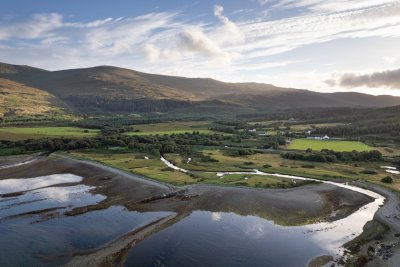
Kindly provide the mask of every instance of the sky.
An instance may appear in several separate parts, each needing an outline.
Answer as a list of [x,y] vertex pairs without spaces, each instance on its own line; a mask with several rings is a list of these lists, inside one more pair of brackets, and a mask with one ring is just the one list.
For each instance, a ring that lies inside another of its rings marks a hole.
[[133,69],[144,72],[191,77],[208,77],[227,82],[262,82],[284,87],[299,88],[322,92],[351,91],[379,95],[388,94],[400,96],[400,0],[196,0],[149,0],[143,1],[129,0],[0,0],[0,62],[26,65],[53,70],[109,65]]

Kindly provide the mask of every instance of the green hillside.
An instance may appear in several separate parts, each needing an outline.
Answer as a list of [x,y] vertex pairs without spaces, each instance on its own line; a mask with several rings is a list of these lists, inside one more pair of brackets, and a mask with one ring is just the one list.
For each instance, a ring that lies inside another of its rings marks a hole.
[[63,105],[58,99],[49,93],[40,89],[34,88],[12,81],[0,78],[0,118],[9,117],[26,117],[31,116],[35,117],[46,116],[48,117],[64,115],[65,113],[62,107]]
[[[212,79],[200,78],[187,78],[143,73],[132,70],[110,66],[54,71],[48,71],[27,66],[22,66],[0,63],[0,77],[28,87],[43,91],[53,98],[54,108],[60,108],[62,103],[70,107],[72,113],[77,114],[129,113],[138,112],[175,112],[200,114],[209,112],[214,113],[225,112],[231,114],[260,112],[289,109],[304,108],[351,107],[384,107],[400,105],[400,98],[391,96],[374,96],[356,93],[333,93],[327,94],[298,89],[282,88],[267,84],[253,83],[226,83]],[[36,109],[45,111],[40,104],[35,108],[33,102],[24,104],[27,108],[31,105],[30,111]],[[13,99],[2,100],[10,107],[15,107]]]

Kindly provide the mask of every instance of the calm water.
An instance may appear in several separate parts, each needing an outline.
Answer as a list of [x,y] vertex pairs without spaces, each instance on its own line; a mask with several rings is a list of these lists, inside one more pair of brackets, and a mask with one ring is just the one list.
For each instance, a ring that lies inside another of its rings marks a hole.
[[[0,197],[0,266],[4,267],[11,266],[57,266],[68,261],[75,251],[91,249],[98,247],[126,233],[160,218],[171,214],[164,212],[155,212],[143,213],[127,211],[124,207],[114,206],[104,210],[90,212],[82,215],[70,217],[62,216],[63,213],[76,207],[91,205],[100,202],[105,196],[92,194],[90,190],[94,188],[82,184],[70,186],[60,186],[59,183],[72,182],[79,182],[83,178],[67,174],[56,175],[25,179],[9,179],[0,181],[0,193],[18,192],[21,188],[28,191],[22,195],[14,197]],[[50,212],[61,216],[57,218],[49,219],[40,215],[25,214],[27,213],[47,209],[54,209]],[[50,185],[50,187],[42,188],[41,187]]]
[[146,239],[133,249],[129,255],[126,266],[219,266],[233,267],[238,266],[297,266],[304,266],[312,256],[323,254],[327,252],[313,240],[313,236],[304,227],[286,227],[278,226],[269,221],[257,217],[249,216],[245,217],[230,213],[215,213],[200,211],[196,211],[188,217],[174,225]]
[[[304,266],[313,258],[320,255],[334,255],[343,244],[360,234],[365,223],[371,219],[378,208],[383,202],[384,198],[372,192],[345,185],[339,186],[370,195],[376,199],[345,218],[331,223],[324,222],[302,226],[288,227],[277,225],[270,221],[254,216],[242,216],[230,213],[195,211],[175,224],[147,238],[131,249],[125,266],[186,266],[219,266],[223,267],[250,266]],[[73,217],[63,216],[64,212],[77,207],[96,204],[105,199],[105,196],[91,193],[93,187],[77,183],[82,182],[82,177],[69,174],[59,174],[33,178],[0,180],[0,194],[15,193],[24,190],[23,194],[10,197],[0,197],[0,266],[58,266],[68,261],[76,251],[83,251],[97,248],[131,231],[173,213],[163,212],[153,212],[141,213],[127,210],[120,206],[114,206],[104,210],[95,211]],[[56,214],[55,218],[31,213],[39,210],[49,210],[46,214]]]

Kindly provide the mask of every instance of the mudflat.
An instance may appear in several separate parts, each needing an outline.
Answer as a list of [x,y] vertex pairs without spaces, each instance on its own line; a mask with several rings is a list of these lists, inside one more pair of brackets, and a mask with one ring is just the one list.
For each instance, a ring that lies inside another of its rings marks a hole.
[[1,179],[14,178],[27,178],[55,174],[70,173],[84,177],[82,184],[96,187],[93,193],[105,195],[107,198],[96,206],[83,208],[72,211],[71,215],[116,205],[122,205],[131,210],[142,211],[170,211],[180,213],[189,213],[194,210],[202,210],[214,212],[232,212],[242,215],[256,215],[283,225],[299,225],[312,221],[338,219],[338,214],[343,217],[351,213],[372,200],[370,197],[331,185],[323,184],[306,186],[288,189],[266,189],[203,185],[194,185],[179,187],[162,184],[134,174],[129,174],[100,164],[56,156],[49,157],[38,157],[37,160],[25,165],[0,170]]

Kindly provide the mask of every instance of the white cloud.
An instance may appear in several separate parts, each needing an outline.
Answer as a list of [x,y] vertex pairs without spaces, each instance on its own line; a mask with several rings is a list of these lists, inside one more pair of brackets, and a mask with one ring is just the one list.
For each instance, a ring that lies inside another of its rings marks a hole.
[[223,7],[218,5],[214,7],[214,15],[219,19],[222,24],[221,26],[205,28],[203,25],[186,25],[178,24],[166,31],[167,34],[159,33],[152,37],[150,41],[158,43],[158,47],[161,47],[157,59],[161,56],[166,59],[176,59],[189,58],[195,56],[199,56],[215,62],[226,64],[230,63],[235,54],[225,51],[222,47],[226,45],[231,45],[244,41],[244,36],[236,24],[223,15]]
[[195,27],[190,28],[186,29],[179,34],[178,49],[181,50],[198,53],[204,56],[212,58],[216,58],[223,61],[228,62],[230,61],[230,57],[228,53],[223,52],[221,48],[203,32],[201,28]]
[[171,22],[174,16],[173,14],[165,13],[154,13],[134,18],[115,21],[104,26],[101,24],[93,29],[86,31],[85,38],[85,42],[92,50],[105,53],[111,52],[111,53],[116,54],[131,53],[134,47],[138,46],[142,43],[147,40],[148,36],[155,30],[164,27]]
[[381,5],[395,2],[395,0],[359,0],[355,1],[343,0],[328,0],[330,1],[322,0],[282,0],[273,6],[273,8],[287,9],[296,8],[307,8],[311,11],[318,12],[337,12],[367,8]]
[[216,5],[214,8],[214,14],[220,21],[223,25],[215,29],[211,34],[211,38],[215,39],[220,45],[233,44],[241,43],[244,41],[245,37],[241,30],[239,28],[236,24],[229,20],[229,18],[223,15],[223,7],[221,6]]
[[[373,42],[365,52],[365,69],[350,70],[326,64],[331,62],[320,62],[319,68],[324,67],[323,73],[307,74],[310,79],[301,79],[309,70],[300,69],[307,64],[316,64],[304,56],[295,53],[307,46],[316,47],[323,43],[339,40],[371,37],[385,39],[389,42],[400,38],[400,2],[393,0],[362,0],[356,1],[334,0],[330,1],[316,0],[281,0],[279,5],[270,6],[277,1],[258,0],[262,4],[268,3],[268,11],[272,14],[290,8],[302,8],[301,12],[289,12],[294,15],[288,18],[272,19],[253,16],[251,20],[248,14],[238,21],[228,18],[222,6],[218,5],[208,12],[218,18],[217,22],[199,21],[183,13],[171,12],[155,12],[136,17],[116,18],[107,18],[84,22],[55,13],[33,15],[29,20],[17,22],[3,20],[0,24],[0,60],[12,63],[28,64],[44,68],[55,69],[92,66],[108,64],[154,72],[195,77],[211,77],[231,81],[244,81],[273,82],[284,86],[288,85],[296,87],[306,86],[311,89],[322,90],[321,83],[330,77],[329,69],[338,73],[374,71],[378,69],[398,68],[400,52],[393,48],[377,52],[380,58],[372,58]],[[340,58],[342,51],[336,47],[326,52]],[[281,71],[283,66],[293,70],[280,74],[272,71]],[[349,57],[343,58],[343,62],[350,61]],[[254,14],[263,10],[253,10]]]
[[246,59],[274,55],[286,52],[307,45],[321,43],[344,38],[361,38],[374,36],[389,37],[400,36],[400,2],[393,2],[391,3],[353,11],[326,13],[319,13],[295,16],[295,17],[269,21],[259,22],[255,21],[243,22],[239,26],[246,37],[246,43],[232,48],[233,51],[246,55]]
[[144,50],[146,54],[147,59],[151,62],[154,62],[158,60],[160,56],[160,50],[152,44],[147,44],[144,46]]
[[55,30],[63,25],[62,20],[62,15],[54,13],[49,14],[37,14],[33,16],[32,20],[28,21],[8,24],[0,24],[0,40],[7,40],[13,38],[30,39],[34,39],[45,36],[48,36],[52,30]]

